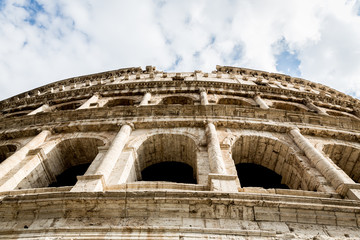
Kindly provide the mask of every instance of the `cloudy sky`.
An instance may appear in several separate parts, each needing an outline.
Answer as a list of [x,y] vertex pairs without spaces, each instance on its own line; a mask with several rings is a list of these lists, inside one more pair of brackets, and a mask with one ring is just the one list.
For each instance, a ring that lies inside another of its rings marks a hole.
[[0,100],[55,81],[71,77],[127,67],[134,67],[152,65],[163,71],[192,71],[197,70],[210,71],[215,70],[215,65],[229,65],[283,73],[322,83],[356,97],[360,99],[360,0],[207,0],[168,0],[134,0],[130,1],[112,0],[60,0],[56,1],[42,0],[0,0]]

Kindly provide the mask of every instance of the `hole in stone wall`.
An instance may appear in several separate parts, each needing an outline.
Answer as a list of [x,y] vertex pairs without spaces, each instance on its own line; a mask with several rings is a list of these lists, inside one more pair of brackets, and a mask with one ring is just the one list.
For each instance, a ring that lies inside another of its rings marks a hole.
[[294,104],[285,103],[279,102],[273,102],[271,106],[276,109],[279,109],[289,111],[293,111],[306,112],[308,111],[305,107],[303,108]]
[[181,183],[185,183],[196,184],[196,181],[193,176],[193,171],[192,167],[187,164],[178,162],[162,162],[160,163],[154,164],[144,169],[141,173],[143,181],[165,181]]
[[62,104],[58,106],[55,106],[55,110],[61,111],[64,110],[74,110],[78,108],[82,105],[83,102],[70,102],[72,103]]
[[146,139],[137,150],[137,160],[139,168],[138,173],[133,175],[138,177],[134,181],[138,180],[151,181],[165,181],[189,183],[196,183],[196,145],[193,139],[187,136],[178,134],[157,134]]
[[360,183],[360,148],[357,148],[350,146],[342,144],[325,144],[322,150],[325,154],[338,166],[355,182]]
[[6,145],[0,146],[0,163],[4,161],[7,158],[13,154],[17,149],[18,148],[14,145],[9,144],[11,145]]
[[67,186],[76,184],[76,175],[83,175],[88,167],[98,154],[98,147],[105,145],[102,140],[94,138],[73,138],[64,140],[57,144],[50,152],[46,153],[46,157],[41,164],[37,164],[31,172],[17,185],[17,189],[40,188],[50,186]]
[[193,105],[193,101],[194,102],[192,98],[181,96],[173,96],[169,97],[165,97],[161,102],[162,104],[167,105],[174,104],[189,105]]
[[232,105],[247,106],[252,106],[251,104],[243,100],[234,98],[223,98],[218,101],[218,104]]
[[236,165],[236,167],[241,186],[244,187],[254,187],[271,188],[290,189],[287,185],[281,183],[282,177],[278,174],[260,165],[249,163],[241,163]]
[[[280,180],[290,188],[293,189],[298,189],[312,191],[317,190],[321,183],[318,178],[314,177],[312,181],[303,181],[308,177],[315,175],[307,169],[311,168],[306,161],[303,161],[297,156],[295,151],[285,142],[276,139],[263,136],[251,135],[245,135],[239,137],[233,145],[232,148],[232,155],[235,165],[240,164],[245,164],[245,163],[258,165],[266,168],[281,176]],[[261,174],[255,172],[254,176],[261,176]]]
[[75,185],[75,184],[77,181],[77,176],[84,175],[84,174],[90,165],[90,163],[85,163],[87,164],[84,164],[73,166],[67,169],[59,175],[56,178],[56,182],[51,183],[49,186],[50,187],[54,187],[71,186]]
[[132,99],[123,98],[119,99],[114,99],[109,101],[105,106],[107,107],[124,106],[130,106],[134,105],[134,100]]

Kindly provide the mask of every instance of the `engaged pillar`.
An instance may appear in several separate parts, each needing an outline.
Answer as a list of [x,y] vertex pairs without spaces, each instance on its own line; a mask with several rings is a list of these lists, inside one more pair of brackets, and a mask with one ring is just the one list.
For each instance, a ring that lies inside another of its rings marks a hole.
[[18,150],[0,164],[0,179],[1,179],[15,167],[25,158],[29,151],[38,148],[46,139],[50,134],[51,136],[51,132],[47,130],[44,130],[41,132],[29,142],[20,149]]
[[41,106],[29,113],[28,115],[34,115],[40,112],[49,112],[51,108],[50,107],[48,104],[45,104]]
[[260,96],[261,95],[256,95],[254,98],[254,99],[256,102],[260,107],[260,108],[265,109],[269,109],[269,107],[265,102]]
[[202,88],[201,90],[200,88],[200,93],[201,105],[207,105],[209,104],[208,100],[207,93],[206,89]]
[[295,142],[299,147],[301,149],[305,152],[305,154],[311,161],[319,171],[332,185],[337,192],[343,196],[347,195],[347,189],[346,185],[350,184],[354,184],[353,180],[345,174],[344,174],[333,166],[326,157],[313,146],[308,139],[303,136],[300,132],[299,129],[295,128],[290,131],[290,135],[291,135]]
[[117,161],[120,156],[125,145],[132,131],[132,127],[128,124],[124,124],[121,128],[117,135],[116,135],[109,148],[101,160],[97,169],[94,174],[88,175],[78,176],[78,181],[71,191],[103,191],[106,185],[108,179]]
[[90,98],[83,104],[78,108],[76,109],[84,109],[88,108],[92,105],[95,105],[97,102],[99,98],[99,96],[97,95],[95,95]]
[[305,100],[306,106],[310,109],[315,111],[319,114],[324,115],[329,115],[324,110],[320,108],[315,105],[309,100]]
[[236,176],[227,174],[226,168],[224,162],[216,129],[214,123],[208,123],[206,126],[206,134],[207,138],[208,154],[210,166],[210,172],[209,177],[210,189],[214,191],[225,191],[236,192],[238,191],[236,181]]
[[150,92],[146,92],[143,97],[142,101],[140,102],[140,106],[147,105],[148,105],[148,103],[151,98],[151,94]]

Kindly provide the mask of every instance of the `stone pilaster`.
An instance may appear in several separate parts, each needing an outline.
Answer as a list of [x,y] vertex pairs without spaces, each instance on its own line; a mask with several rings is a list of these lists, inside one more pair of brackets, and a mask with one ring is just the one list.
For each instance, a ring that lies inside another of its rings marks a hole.
[[301,149],[305,152],[305,154],[315,166],[319,171],[332,185],[337,192],[343,196],[347,194],[347,190],[346,184],[354,184],[354,181],[344,173],[338,169],[320,152],[312,145],[308,139],[303,136],[297,128],[295,128],[290,131],[290,134],[295,142],[299,147]]
[[99,96],[97,95],[95,95],[90,98],[77,109],[84,109],[89,108],[91,104],[96,104],[97,100],[98,102]]
[[312,103],[312,100],[311,102],[308,98],[306,101],[305,99],[305,103],[308,108],[312,110],[317,112],[319,114],[324,115],[328,115],[324,110],[318,107]]
[[51,109],[49,105],[47,104],[43,104],[43,105],[34,110],[27,115],[34,115],[41,112],[49,112]]
[[227,174],[227,173],[218,138],[217,132],[214,123],[207,123],[206,128],[206,133],[208,149],[208,153],[210,166],[210,170],[209,179],[210,189],[214,191],[228,191],[235,192],[237,191],[236,176]]
[[[94,173],[90,175],[86,175],[78,177],[78,181],[71,191],[103,191],[106,185],[108,179],[117,161],[120,156],[125,145],[132,131],[132,127],[128,124],[124,124],[118,133],[115,137],[106,153],[105,153],[98,166],[98,167]],[[82,187],[86,186],[85,189]]]
[[31,140],[24,146],[9,157],[0,164],[0,181],[8,173],[14,168],[25,158],[29,151],[37,148],[43,143],[50,134],[51,136],[51,132],[47,130],[44,130],[41,132]]
[[206,89],[202,88],[201,90],[200,88],[200,94],[201,104],[203,105],[207,105],[209,104],[208,100],[207,93]]
[[151,93],[150,92],[146,92],[143,97],[142,101],[140,103],[141,106],[146,105],[148,105],[148,103],[151,98]]
[[269,109],[269,107],[265,102],[260,96],[261,95],[256,95],[254,98],[254,99],[259,106],[260,108],[265,109]]

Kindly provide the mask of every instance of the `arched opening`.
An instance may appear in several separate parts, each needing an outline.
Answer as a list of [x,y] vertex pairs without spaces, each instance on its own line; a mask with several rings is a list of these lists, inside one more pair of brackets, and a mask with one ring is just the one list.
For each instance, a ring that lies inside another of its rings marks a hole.
[[162,163],[157,163],[150,166],[144,169],[141,173],[143,181],[166,181],[170,182],[183,183],[196,184],[196,180],[193,175],[193,168],[187,164],[178,162],[160,162]]
[[121,98],[119,99],[114,99],[109,101],[105,106],[107,107],[124,106],[132,106],[134,105],[134,101],[133,99]]
[[90,163],[86,163],[84,164],[76,165],[69,168],[62,172],[60,175],[56,176],[56,181],[51,183],[49,186],[50,187],[54,187],[71,186],[75,185],[77,181],[77,176],[84,175],[86,171],[90,165]]
[[192,98],[183,96],[169,96],[171,97],[166,97],[162,99],[161,104],[168,105],[172,104],[187,105],[193,105],[193,101],[194,102]]
[[56,111],[70,110],[74,110],[80,107],[84,102],[85,101],[78,101],[74,102],[67,103],[56,105],[54,106]]
[[196,176],[196,144],[190,137],[178,134],[158,134],[150,137],[144,141],[137,151],[137,159],[139,167],[138,180],[151,181],[166,181],[182,183],[197,183]]
[[308,110],[304,107],[306,106],[301,106],[297,104],[294,104],[282,102],[273,102],[271,106],[276,109],[277,109],[283,110],[290,111],[307,112]]
[[290,189],[287,185],[281,183],[282,177],[278,174],[271,170],[259,165],[251,163],[240,163],[236,165],[237,173],[242,187],[262,187],[267,189],[271,188]]
[[340,144],[326,144],[323,148],[323,152],[338,166],[355,182],[360,183],[360,148],[356,148],[351,146]]
[[[297,189],[315,191],[320,185],[320,180],[308,171],[305,169],[311,169],[311,166],[305,161],[301,161],[296,155],[294,151],[286,144],[276,139],[264,136],[248,135],[239,137],[232,147],[232,155],[235,165],[238,165],[240,173],[238,172],[240,183],[243,187],[244,185],[240,180],[245,176],[241,176],[243,171],[245,171],[244,175],[246,176],[246,171],[254,171],[253,176],[249,176],[252,178],[256,176],[258,181],[257,185],[266,188],[268,187],[268,179],[259,174],[259,171],[264,171],[268,170],[280,176],[280,183],[285,185],[292,189]],[[250,165],[241,165],[243,164],[252,164]],[[245,168],[249,168],[246,170],[242,170]],[[254,165],[258,165],[255,168]]]
[[339,111],[327,110],[326,113],[331,116],[340,117],[347,117],[356,118],[355,116],[349,113]]
[[[58,144],[50,151],[46,155],[45,159],[34,168],[31,173],[22,180],[18,186],[18,188],[35,188],[51,186],[67,186],[71,182],[72,184],[76,183],[76,176],[84,174],[87,168],[95,158],[98,153],[98,147],[104,145],[103,141],[96,138],[73,138],[71,139],[67,139],[62,141]],[[64,175],[69,181],[63,179]]]
[[247,106],[252,106],[252,104],[246,101],[240,99],[232,98],[221,98],[218,102],[218,104],[230,105]]
[[14,145],[8,144],[10,145],[4,145],[0,146],[0,163],[4,161],[4,160],[12,155],[17,149],[18,148]]

